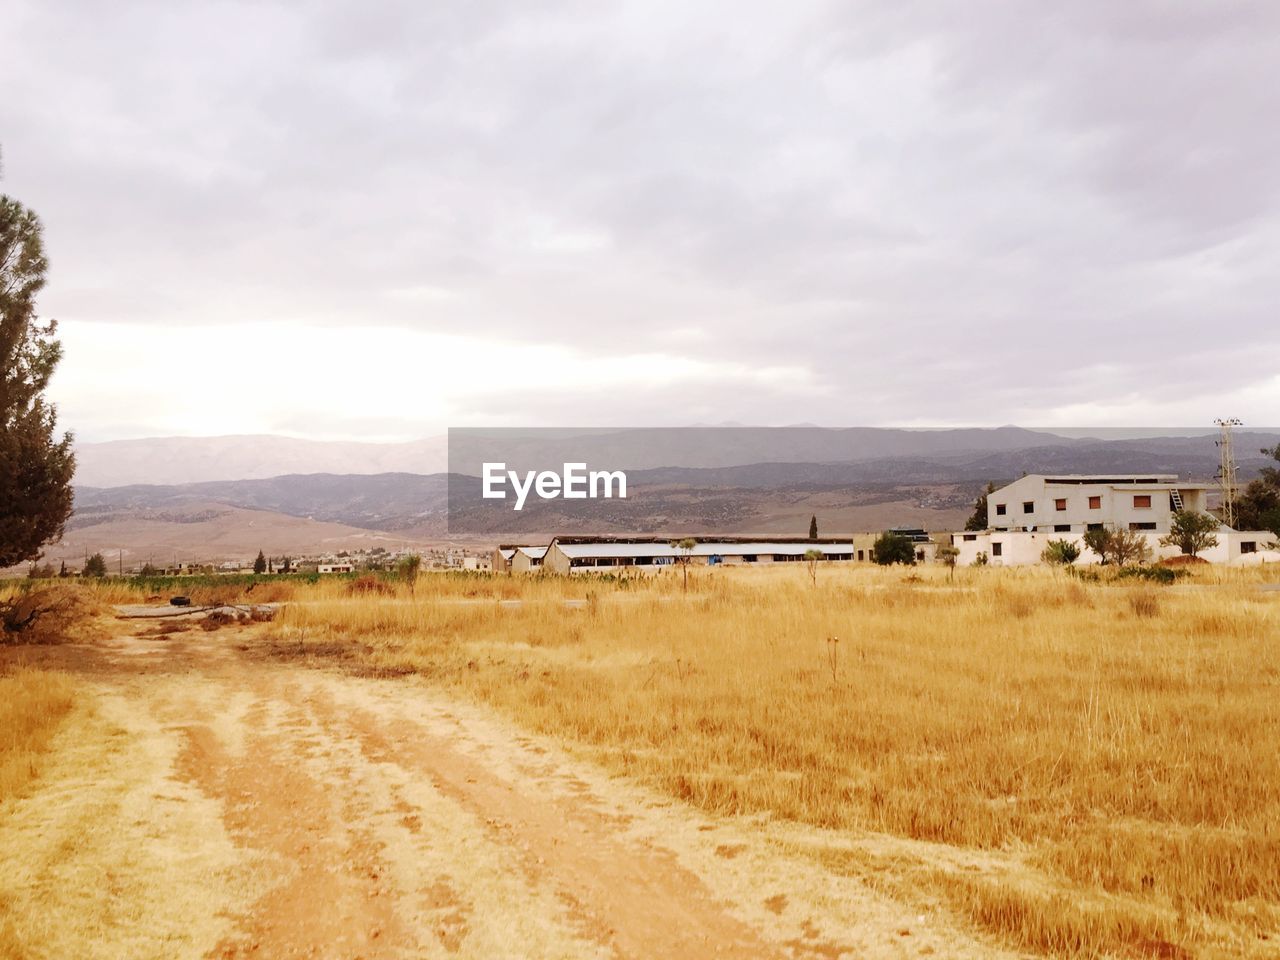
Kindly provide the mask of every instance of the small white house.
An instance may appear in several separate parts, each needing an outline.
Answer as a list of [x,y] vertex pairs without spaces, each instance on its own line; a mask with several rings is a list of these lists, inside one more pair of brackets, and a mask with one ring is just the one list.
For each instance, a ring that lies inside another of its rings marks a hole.
[[335,562],[331,563],[324,563],[318,564],[317,570],[319,574],[340,573],[350,573],[354,571],[354,565],[349,562]]
[[510,572],[515,573],[526,573],[538,571],[542,566],[544,557],[547,552],[547,546],[539,546],[523,545],[515,547],[510,563]]

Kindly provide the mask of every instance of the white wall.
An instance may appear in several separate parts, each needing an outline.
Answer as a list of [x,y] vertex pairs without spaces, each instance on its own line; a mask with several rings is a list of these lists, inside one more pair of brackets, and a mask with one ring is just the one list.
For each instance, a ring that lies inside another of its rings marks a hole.
[[[1083,545],[1082,535],[1050,532],[991,531],[975,534],[957,534],[955,545],[960,550],[957,565],[970,565],[975,561],[979,552],[985,552],[992,566],[1016,566],[1040,563],[1043,550],[1051,540],[1066,540],[1077,545],[1082,551],[1076,565],[1098,564],[1102,559]],[[1209,563],[1262,563],[1268,554],[1267,546],[1275,540],[1274,536],[1264,531],[1234,531],[1222,528],[1217,531],[1218,545],[1198,554]],[[1164,534],[1158,532],[1142,532],[1152,551],[1152,560],[1158,560],[1179,556],[1182,552],[1176,547],[1160,545],[1159,540]],[[1263,559],[1252,559],[1259,554],[1241,554],[1241,543],[1253,542]],[[993,546],[996,542],[1002,545],[1002,556],[995,556]],[[973,536],[974,540],[965,540],[964,536]]]

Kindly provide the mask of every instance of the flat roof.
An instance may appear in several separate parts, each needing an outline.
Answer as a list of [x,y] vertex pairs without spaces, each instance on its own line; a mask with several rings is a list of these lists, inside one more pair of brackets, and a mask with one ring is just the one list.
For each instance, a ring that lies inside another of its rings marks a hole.
[[816,549],[827,555],[852,553],[852,541],[813,541],[809,540],[777,541],[720,540],[700,542],[688,552],[672,546],[668,541],[647,540],[639,541],[575,543],[566,541],[556,541],[556,545],[569,559],[615,557],[705,557],[723,555],[735,556],[746,555],[784,555],[803,556],[808,550]]

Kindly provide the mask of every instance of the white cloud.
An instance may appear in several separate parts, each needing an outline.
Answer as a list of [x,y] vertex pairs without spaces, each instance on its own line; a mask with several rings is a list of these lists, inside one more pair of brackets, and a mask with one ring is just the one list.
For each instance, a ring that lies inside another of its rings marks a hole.
[[[1060,417],[1205,422],[1227,411],[1255,423],[1275,416],[1280,294],[1280,87],[1270,81],[1280,54],[1280,6],[1259,1],[1212,7],[1089,0],[1055,6],[908,0],[700,3],[563,0],[430,5],[396,1],[191,5],[122,0],[107,19],[93,5],[15,0],[6,12],[7,55],[0,59],[6,188],[44,216],[53,270],[41,311],[75,323],[63,376],[64,420],[84,433],[227,432],[252,424],[323,436],[335,422],[388,425],[387,398],[414,410],[395,424],[614,417],[614,422],[1048,422]],[[303,392],[191,410],[174,396],[221,394],[242,367]],[[401,371],[404,352],[415,355],[413,399],[352,366]],[[296,368],[357,381],[368,392],[330,401]],[[160,345],[214,359],[176,375]],[[240,345],[275,349],[269,363]]]
[[[611,405],[599,398],[637,396],[649,399],[679,393],[788,390],[820,395],[821,386],[809,370],[779,366],[754,367],[730,362],[710,362],[657,352],[594,358],[564,346],[449,335],[402,328],[313,328],[289,321],[225,328],[70,322],[59,329],[67,354],[50,390],[65,424],[74,425],[83,440],[113,439],[126,423],[125,434],[192,435],[295,432],[298,424],[309,424],[307,435],[332,439],[401,440],[436,433],[450,426],[540,425],[536,400],[553,383],[560,395],[576,398],[580,423],[614,423]],[[517,413],[495,421],[482,407],[498,399]],[[370,435],[386,423],[399,424],[399,433]]]

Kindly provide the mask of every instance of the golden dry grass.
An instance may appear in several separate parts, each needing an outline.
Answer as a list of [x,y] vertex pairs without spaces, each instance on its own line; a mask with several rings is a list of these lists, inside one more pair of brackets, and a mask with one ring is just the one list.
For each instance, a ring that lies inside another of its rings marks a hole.
[[6,675],[0,675],[0,808],[12,799],[22,796],[31,782],[37,775],[44,756],[56,731],[74,705],[76,687],[74,681],[64,674],[22,667]]
[[[352,597],[325,583],[302,592],[272,629],[280,654],[337,656],[390,672],[412,670],[502,709],[522,723],[583,747],[615,769],[717,814],[765,813],[818,827],[900,840],[893,880],[902,896],[936,900],[1015,947],[1056,955],[1273,955],[1280,924],[1280,595],[1257,590],[1267,571],[1210,569],[1172,588],[1116,583],[1084,584],[1041,570],[965,570],[950,585],[943,570],[822,569],[815,589],[801,569],[699,571],[687,596],[672,576],[638,583],[566,578],[422,578],[415,597]],[[999,869],[966,869],[963,857],[930,857],[929,844],[997,864]]]

